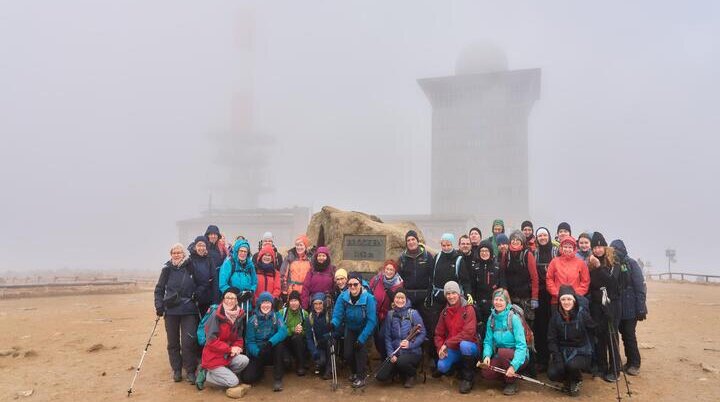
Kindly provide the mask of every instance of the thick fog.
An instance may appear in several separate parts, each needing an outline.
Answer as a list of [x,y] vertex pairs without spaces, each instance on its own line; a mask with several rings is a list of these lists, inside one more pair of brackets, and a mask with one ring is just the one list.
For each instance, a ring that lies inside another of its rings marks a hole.
[[[199,216],[223,185],[243,187],[259,173],[272,190],[259,196],[260,207],[308,206],[317,211],[323,204],[379,214],[429,213],[431,108],[416,79],[453,75],[459,52],[476,43],[492,44],[506,52],[510,69],[542,68],[541,95],[529,115],[530,216],[536,226],[556,227],[563,220],[571,223],[575,232],[600,229],[609,240],[623,237],[632,256],[651,261],[655,272],[665,269],[665,248],[677,249],[676,271],[718,273],[714,231],[720,224],[717,210],[719,161],[720,7],[715,2],[580,2],[376,1],[291,1],[259,2],[136,1],[108,2],[70,0],[62,1],[3,1],[0,10],[0,184],[0,272],[58,269],[146,269],[155,273],[167,258],[168,246],[179,238],[176,221]],[[263,140],[272,151],[254,172],[237,173],[230,182],[224,179],[223,147],[239,144],[226,139],[239,129],[253,130],[241,147]],[[478,222],[485,233],[491,222]]]

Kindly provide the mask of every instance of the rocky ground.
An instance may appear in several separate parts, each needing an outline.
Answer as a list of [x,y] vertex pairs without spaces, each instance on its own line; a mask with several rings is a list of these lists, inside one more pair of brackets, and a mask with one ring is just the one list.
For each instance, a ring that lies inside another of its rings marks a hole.
[[[110,401],[127,400],[127,389],[154,322],[151,291],[137,293],[24,298],[0,300],[0,400],[55,401]],[[685,283],[668,283],[650,282],[649,287],[649,319],[638,326],[643,364],[640,377],[628,377],[635,401],[662,401],[679,400],[720,401],[720,287]],[[341,388],[335,393],[330,392],[330,383],[311,376],[300,378],[288,372],[283,393],[272,393],[268,381],[253,388],[245,399],[272,401],[293,398],[301,400],[331,401],[352,396],[364,400],[398,401],[403,400],[434,401],[451,397],[460,400],[475,400],[479,397],[504,399],[498,385],[479,382],[470,395],[459,395],[454,380],[429,378],[409,391],[397,386],[370,385],[363,394],[353,393],[346,381],[341,381]],[[165,336],[161,321],[130,399],[138,401],[228,401],[222,391],[209,389],[200,392],[186,383],[171,382],[165,346]],[[598,379],[586,379],[581,400],[608,401],[615,399],[615,386]],[[512,399],[518,401],[551,400],[569,400],[566,396],[523,382],[520,393]]]

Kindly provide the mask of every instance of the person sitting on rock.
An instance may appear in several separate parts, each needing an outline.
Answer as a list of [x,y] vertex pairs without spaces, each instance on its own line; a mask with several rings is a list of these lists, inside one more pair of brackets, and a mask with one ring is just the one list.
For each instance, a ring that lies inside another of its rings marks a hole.
[[263,292],[257,299],[254,315],[249,320],[246,332],[247,349],[250,361],[247,367],[242,373],[242,381],[249,384],[257,383],[262,377],[264,372],[264,366],[272,364],[273,368],[273,391],[282,391],[283,387],[282,379],[284,372],[283,358],[284,352],[284,341],[287,336],[287,329],[281,316],[273,310],[273,296],[267,292]]
[[444,287],[444,294],[447,300],[447,305],[441,312],[434,334],[434,341],[438,354],[437,373],[441,375],[449,372],[453,366],[459,365],[461,370],[461,380],[459,386],[460,393],[469,393],[472,389],[474,382],[475,366],[479,353],[478,353],[475,310],[472,305],[469,305],[461,293],[460,287],[456,281],[448,281]]
[[244,344],[243,337],[245,326],[245,311],[238,306],[238,295],[240,291],[236,288],[232,287],[226,290],[222,298],[222,303],[207,320],[204,326],[206,341],[202,356],[201,368],[197,376],[196,385],[201,391],[206,383],[226,389],[226,395],[232,398],[241,398],[251,386],[239,383],[238,375],[248,366],[249,358],[244,354]]

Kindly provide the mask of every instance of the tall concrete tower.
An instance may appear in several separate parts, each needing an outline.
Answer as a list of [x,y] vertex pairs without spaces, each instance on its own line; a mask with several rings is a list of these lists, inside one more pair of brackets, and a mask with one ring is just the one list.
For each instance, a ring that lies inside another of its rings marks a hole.
[[501,216],[518,227],[521,221],[529,217],[528,192],[528,116],[535,101],[539,100],[541,69],[508,70],[506,56],[501,50],[489,45],[474,45],[464,50],[457,59],[455,76],[420,79],[419,83],[431,103],[432,115],[431,215],[466,215],[488,220]]

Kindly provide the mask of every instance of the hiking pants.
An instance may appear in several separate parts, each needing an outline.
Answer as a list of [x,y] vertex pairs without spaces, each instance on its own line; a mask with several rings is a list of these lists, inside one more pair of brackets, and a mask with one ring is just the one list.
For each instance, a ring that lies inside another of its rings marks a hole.
[[346,329],[344,343],[344,360],[349,367],[352,374],[356,374],[361,378],[365,378],[367,369],[368,355],[368,351],[366,343],[362,344],[358,351],[354,346],[358,338],[359,334],[349,329]]
[[297,369],[304,368],[306,364],[306,339],[304,335],[300,334],[294,334],[283,342],[286,342],[283,360],[286,367],[288,368],[292,368],[292,360],[294,358]]
[[283,378],[284,370],[283,360],[284,352],[284,343],[281,342],[273,347],[269,352],[261,353],[256,357],[254,356],[250,356],[249,363],[241,375],[242,381],[248,384],[253,384],[257,382],[263,377],[264,371],[264,367],[267,365],[273,365],[273,376],[274,380],[280,380]]
[[[612,373],[618,375],[621,365],[619,350],[619,340],[617,330],[610,334],[608,324],[608,317],[603,317],[597,321],[598,325],[596,332],[597,336],[597,358],[598,368],[601,374],[605,374]],[[615,322],[612,326],[616,326]]]
[[548,366],[549,354],[547,343],[547,335],[552,308],[558,306],[550,304],[551,298],[548,292],[541,289],[539,297],[539,306],[535,311],[535,319],[532,326],[537,353],[536,354],[535,363],[546,368]]
[[194,373],[197,366],[197,343],[196,336],[198,324],[198,317],[196,313],[189,315],[165,315],[164,318],[167,340],[167,348],[170,365],[173,371],[179,371],[183,368],[189,373]]
[[590,356],[584,356],[578,355],[565,362],[561,361],[551,361],[547,371],[548,377],[551,381],[561,382],[570,381],[577,382],[582,380],[582,371],[589,369],[591,359]]
[[223,366],[207,371],[206,382],[210,384],[225,388],[231,388],[237,386],[239,383],[238,375],[249,365],[249,358],[241,353],[233,357],[233,358],[228,366]]
[[468,357],[477,358],[478,354],[479,354],[477,345],[473,342],[465,341],[460,341],[460,350],[447,348],[447,356],[444,358],[439,360],[437,364],[437,370],[444,374],[450,371],[453,365],[462,362],[463,357]]
[[416,376],[417,368],[421,362],[422,356],[421,354],[415,354],[408,353],[398,356],[396,363],[389,362],[383,365],[376,374],[377,379],[382,382],[390,381],[395,373],[399,373],[402,380]]
[[388,353],[393,351],[387,351],[385,345],[385,333],[384,322],[380,322],[379,325],[374,332],[373,339],[374,337],[374,344],[376,349],[380,356],[380,360],[386,360]]
[[[513,358],[515,353],[515,349],[503,348],[499,348],[495,356],[491,357],[490,365],[505,369],[510,368],[510,363]],[[501,373],[496,372],[488,368],[482,368],[482,377],[488,380],[502,380],[506,384],[514,383],[517,379],[517,377],[508,377]],[[515,371],[518,372],[527,365],[527,360]]]
[[636,331],[637,319],[629,319],[625,320],[621,320],[619,327],[620,335],[621,333],[626,358],[628,367],[635,367],[639,368],[641,364],[641,358],[637,342]]

